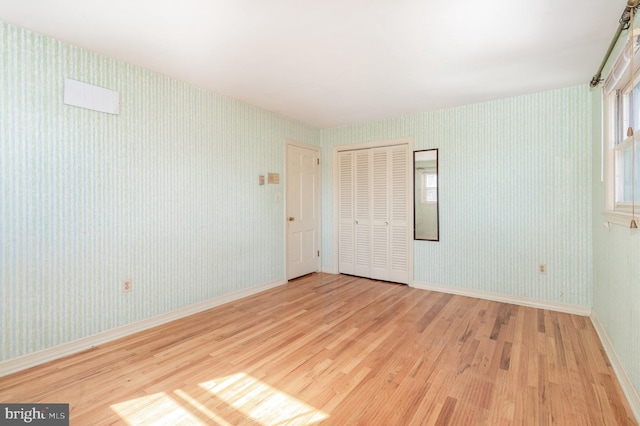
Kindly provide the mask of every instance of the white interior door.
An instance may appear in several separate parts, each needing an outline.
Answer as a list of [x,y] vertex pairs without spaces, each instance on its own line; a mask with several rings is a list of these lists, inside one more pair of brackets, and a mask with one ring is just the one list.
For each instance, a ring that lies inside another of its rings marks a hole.
[[320,262],[319,242],[320,212],[320,190],[319,149],[314,147],[304,147],[299,145],[287,144],[286,198],[287,222],[287,279],[292,279],[319,270]]

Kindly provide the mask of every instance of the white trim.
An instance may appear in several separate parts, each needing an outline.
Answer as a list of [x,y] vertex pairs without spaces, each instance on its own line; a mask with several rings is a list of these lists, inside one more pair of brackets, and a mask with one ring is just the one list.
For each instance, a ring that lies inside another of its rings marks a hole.
[[609,210],[602,212],[606,219],[605,223],[619,225],[630,229],[630,224],[633,217],[637,220],[635,221],[640,221],[640,219],[637,215],[633,216],[630,212],[616,211],[612,211]]
[[406,137],[404,138],[392,139],[386,140],[370,141],[366,141],[354,144],[334,146],[334,157],[336,157],[338,152],[345,151],[351,151],[356,150],[390,146],[401,145],[409,145],[410,149],[412,146],[412,137]]
[[602,324],[594,311],[590,316],[591,321],[598,335],[611,364],[613,370],[627,399],[631,409],[637,421],[640,423],[640,397],[618,357],[610,340]]
[[[413,137],[406,137],[404,138],[363,142],[354,144],[334,146],[333,149],[332,168],[333,182],[333,271],[328,273],[339,273],[339,202],[338,185],[339,181],[338,158],[339,152],[390,146],[403,145],[408,145],[408,176],[413,179]],[[408,250],[407,268],[408,268],[408,283],[410,286],[413,281],[413,264],[414,254],[413,243],[414,231],[413,233],[414,221],[413,196],[412,195],[407,199],[408,223],[408,238],[407,242]],[[411,183],[408,191],[410,195],[413,190],[413,183]]]
[[600,182],[603,183],[605,182],[605,161],[606,155],[607,139],[606,110],[605,105],[607,98],[604,92],[604,88],[601,86],[600,95],[600,108],[601,142],[601,157],[600,168],[601,166],[600,175]]
[[420,289],[445,293],[459,295],[493,301],[543,309],[589,317],[592,311],[590,307],[578,305],[563,304],[518,296],[513,296],[479,290],[462,288],[430,283],[415,281],[412,287]]
[[83,338],[19,357],[0,362],[0,377],[4,376],[73,354],[84,351],[109,342],[164,324],[258,293],[277,287],[286,283],[286,279],[282,278],[277,280],[220,296],[143,320],[132,323]]

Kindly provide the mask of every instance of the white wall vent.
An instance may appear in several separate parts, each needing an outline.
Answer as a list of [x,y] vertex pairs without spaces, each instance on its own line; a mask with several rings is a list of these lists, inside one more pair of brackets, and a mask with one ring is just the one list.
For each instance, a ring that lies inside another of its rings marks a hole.
[[119,103],[120,99],[119,92],[74,80],[65,78],[64,85],[64,104],[112,114],[119,114]]

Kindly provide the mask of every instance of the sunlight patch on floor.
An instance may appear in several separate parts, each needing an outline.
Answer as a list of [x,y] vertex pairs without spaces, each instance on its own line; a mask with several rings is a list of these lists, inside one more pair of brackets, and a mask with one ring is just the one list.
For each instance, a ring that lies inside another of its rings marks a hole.
[[203,414],[207,417],[215,421],[217,425],[224,426],[234,426],[222,418],[205,406],[205,405],[193,398],[185,392],[179,389],[174,392],[181,398],[186,401]]
[[264,425],[293,425],[297,424],[306,425],[318,422],[328,418],[328,415],[258,380],[244,373],[233,375],[202,383],[199,385],[238,410],[251,419]]
[[128,424],[135,425],[146,425],[150,424],[159,425],[203,425],[200,421],[181,406],[174,400],[165,393],[163,392],[138,398],[112,405],[111,408],[119,414]]
[[[312,407],[283,392],[276,389],[245,373],[240,373],[202,383],[198,385],[215,397],[237,410],[245,416],[263,425],[308,425],[327,419],[328,415]],[[207,420],[206,424],[217,424],[223,426],[230,426],[229,422],[214,412],[213,407],[221,403],[212,401],[211,405],[201,399],[197,399],[180,389],[176,389],[173,397],[164,392],[157,393],[115,404],[110,407],[129,425],[203,425],[202,420]]]

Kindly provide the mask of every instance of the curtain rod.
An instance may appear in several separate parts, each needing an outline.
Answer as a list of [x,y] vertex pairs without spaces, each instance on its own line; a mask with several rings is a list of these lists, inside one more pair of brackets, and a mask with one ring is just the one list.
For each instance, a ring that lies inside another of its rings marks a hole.
[[631,8],[635,8],[634,13],[638,10],[640,0],[628,0],[625,8],[619,21],[619,25],[597,72],[593,77],[590,83],[590,87],[594,88],[602,81],[601,76],[603,70],[622,31],[630,28],[630,16]]

